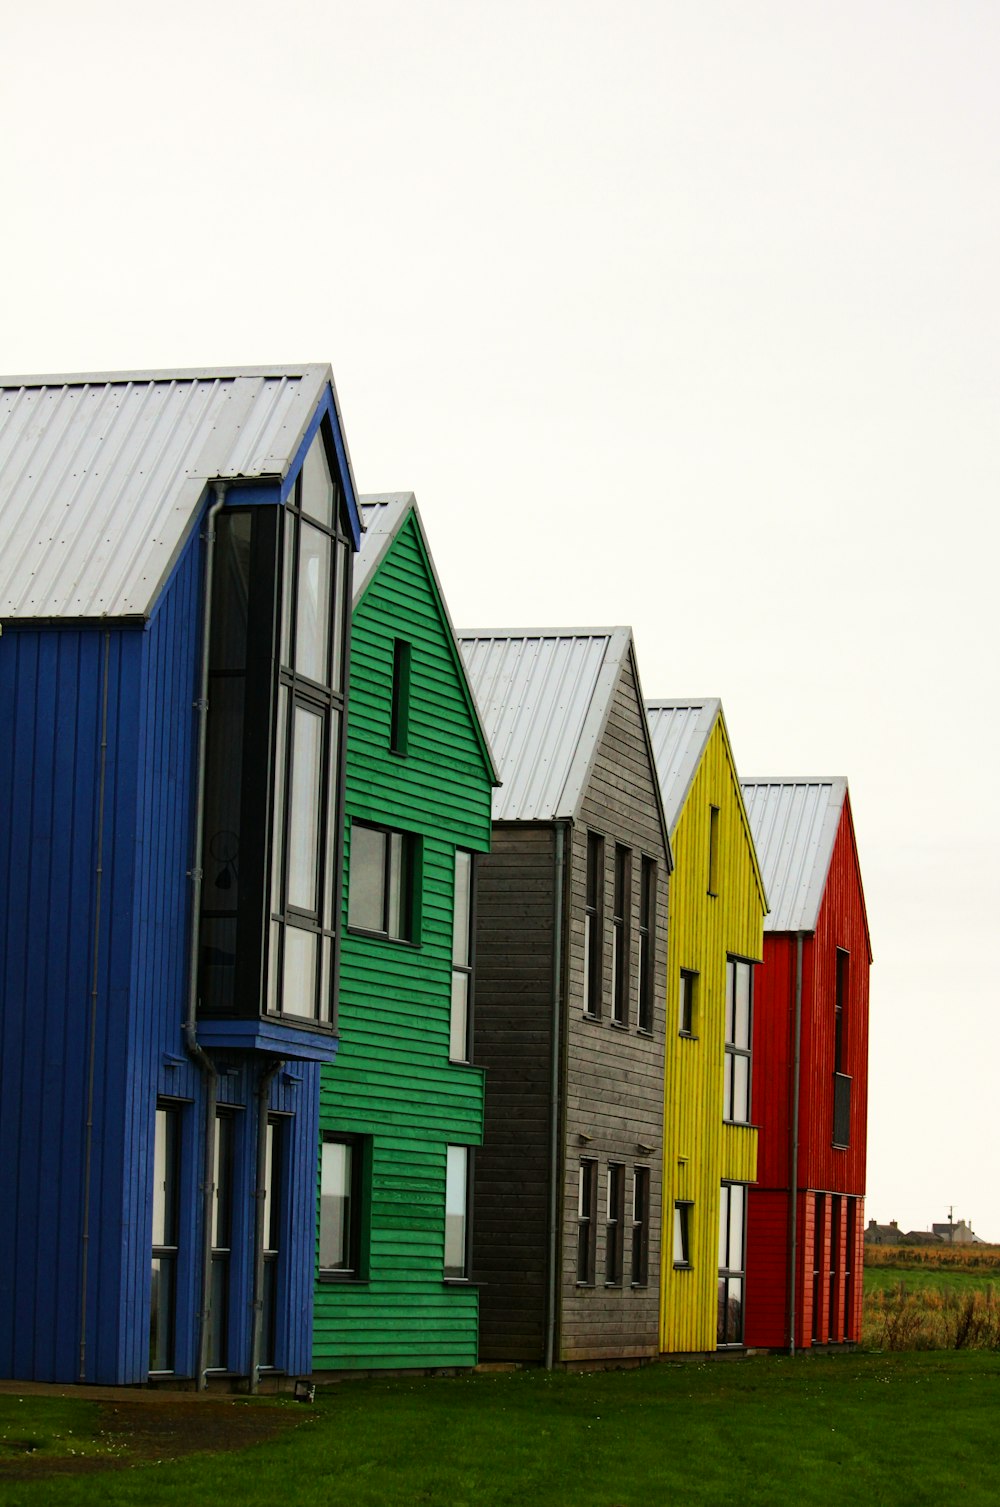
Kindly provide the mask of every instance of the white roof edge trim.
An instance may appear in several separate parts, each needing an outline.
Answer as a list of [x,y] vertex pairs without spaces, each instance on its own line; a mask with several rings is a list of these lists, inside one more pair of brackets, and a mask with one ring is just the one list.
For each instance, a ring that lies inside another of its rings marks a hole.
[[130,370],[11,375],[0,375],[0,388],[72,387],[101,384],[106,385],[156,381],[231,380],[243,377],[303,377],[329,373],[332,386],[332,368],[329,363],[314,363],[265,365],[261,366],[232,366]]

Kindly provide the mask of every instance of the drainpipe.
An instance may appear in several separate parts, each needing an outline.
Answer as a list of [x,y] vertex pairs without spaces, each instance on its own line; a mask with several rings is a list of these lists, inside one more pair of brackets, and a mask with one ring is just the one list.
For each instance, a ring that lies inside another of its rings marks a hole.
[[214,483],[215,500],[207,512],[205,528],[205,571],[203,595],[201,659],[198,698],[194,704],[198,715],[194,825],[194,856],[189,876],[191,880],[191,930],[187,1008],[183,1031],[185,1049],[202,1071],[205,1093],[205,1123],[202,1201],[201,1303],[196,1376],[196,1390],[204,1390],[206,1383],[211,1295],[211,1261],[215,1184],[215,1152],[218,1069],[197,1040],[197,1018],[200,942],[200,918],[203,883],[203,830],[213,572],[216,516],[224,505],[228,486],[223,480]]
[[253,1288],[251,1310],[251,1347],[249,1381],[250,1394],[256,1393],[258,1388],[262,1339],[263,1306],[264,1254],[265,1229],[264,1224],[266,1196],[266,1157],[269,1091],[272,1080],[283,1063],[283,1059],[273,1059],[262,1072],[257,1089],[257,1132],[256,1153]]
[[559,1274],[556,1267],[559,1245],[559,1212],[562,1180],[558,1172],[561,1162],[559,1142],[561,1115],[560,1095],[564,896],[565,870],[565,826],[560,823],[555,826],[555,849],[554,872],[555,899],[553,948],[554,952],[552,1010],[550,1109],[550,1179],[548,1249],[549,1284],[544,1366],[549,1371],[554,1366],[556,1325],[559,1290]]
[[92,1171],[93,1125],[99,974],[99,957],[103,867],[103,847],[107,757],[107,721],[109,674],[110,633],[105,633],[102,684],[101,738],[99,764],[98,807],[92,976],[90,1007],[86,1116],[84,1150],[84,1182],[82,1202],[83,1220],[81,1239],[81,1315],[79,1353],[79,1382],[86,1382],[87,1310],[87,1293],[89,1262],[91,1180]]
[[803,932],[796,934],[796,962],[794,1008],[794,1068],[790,1136],[790,1179],[789,1252],[790,1256],[788,1324],[789,1332],[789,1355],[794,1357],[796,1350],[795,1322],[796,1318],[797,1226],[797,1188],[799,1141],[799,1115],[803,957]]

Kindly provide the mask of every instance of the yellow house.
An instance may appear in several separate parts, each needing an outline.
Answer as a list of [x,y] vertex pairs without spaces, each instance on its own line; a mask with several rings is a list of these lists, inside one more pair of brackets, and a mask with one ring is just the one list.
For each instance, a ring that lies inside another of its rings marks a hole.
[[[746,1259],[746,1186],[756,1178],[757,1132],[752,1123],[752,1021],[753,965],[762,959],[766,896],[719,699],[646,702],[656,765],[675,861],[671,883],[667,966],[663,1207],[664,1237],[661,1265],[660,1344],[663,1353],[697,1352],[742,1345]],[[668,1235],[672,1218],[672,1251]]]

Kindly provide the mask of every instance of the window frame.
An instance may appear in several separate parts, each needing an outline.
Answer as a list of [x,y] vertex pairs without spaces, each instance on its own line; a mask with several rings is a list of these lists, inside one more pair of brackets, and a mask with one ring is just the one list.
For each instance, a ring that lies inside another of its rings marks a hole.
[[[443,1282],[447,1285],[468,1285],[470,1280],[472,1241],[472,1203],[474,1147],[458,1143],[449,1143],[446,1147],[446,1161],[443,1256]],[[462,1258],[460,1270],[449,1270],[448,1253],[449,1240],[448,1235],[448,1193],[451,1182],[452,1153],[462,1152],[464,1162],[463,1180],[462,1239]]]
[[[350,826],[351,838],[347,869],[348,889],[348,930],[354,934],[376,938],[396,944],[412,946],[419,945],[419,895],[421,863],[421,841],[417,834],[364,818],[352,817]],[[382,927],[368,927],[351,918],[351,903],[354,886],[355,836],[358,830],[378,832],[385,835],[381,883]],[[392,841],[395,837],[399,839],[401,890],[399,897],[399,910],[404,930],[396,934],[390,927],[393,904],[392,873]]]
[[[206,1370],[223,1373],[229,1370],[230,1328],[229,1320],[235,1211],[235,1177],[237,1164],[236,1141],[236,1109],[229,1105],[218,1105],[216,1111],[215,1138],[214,1195],[213,1199],[211,1252],[212,1282],[209,1332],[206,1345],[207,1361]],[[217,1269],[223,1273],[218,1291],[215,1277]],[[217,1346],[217,1355],[213,1358],[212,1352]]]
[[625,1163],[609,1160],[607,1167],[605,1239],[605,1287],[622,1287],[624,1278],[624,1244],[626,1167]]
[[700,975],[698,971],[682,967],[679,972],[678,1019],[678,1035],[687,1039],[696,1039],[697,1035],[696,1029]]
[[406,639],[395,636],[392,641],[392,666],[389,745],[390,752],[404,758],[408,752],[412,666],[412,643]]
[[630,1248],[630,1286],[634,1288],[647,1287],[649,1278],[649,1245],[651,1170],[647,1165],[640,1164],[633,1167],[632,1176],[632,1222]]
[[656,897],[658,870],[656,859],[641,854],[638,938],[639,942],[639,978],[637,1016],[637,1031],[652,1034],[654,1024],[655,1002],[656,929]]
[[[726,962],[726,986],[723,1108],[723,1119],[726,1124],[752,1124],[752,1066],[754,961],[729,953]],[[746,1046],[735,1040],[737,1022],[736,995],[737,978],[741,969],[746,969],[747,981]],[[743,1071],[737,1068],[742,1061],[746,1061],[746,1113],[738,1118],[735,1113],[739,1078]]]
[[603,1017],[604,888],[604,856],[605,840],[602,834],[588,829],[586,838],[583,981],[583,1014],[589,1018],[599,1020]]
[[[720,1214],[718,1283],[719,1295],[717,1323],[717,1348],[726,1349],[745,1347],[746,1289],[746,1245],[748,1200],[746,1183],[726,1180],[720,1184]],[[733,1189],[741,1189],[740,1205],[739,1252],[741,1265],[735,1266],[727,1259],[732,1251],[733,1209]],[[739,1331],[736,1337],[731,1337],[729,1321],[733,1312],[731,1293],[737,1283],[739,1288]],[[727,1260],[724,1264],[721,1256],[724,1244]]]
[[709,806],[708,856],[707,893],[715,899],[719,894],[719,852],[721,817],[721,808],[713,803]]
[[631,986],[630,950],[631,934],[631,890],[632,850],[616,842],[614,850],[614,870],[612,928],[612,1007],[611,1024],[627,1030],[630,1022]]
[[[692,1210],[694,1206],[693,1200],[683,1199],[675,1199],[673,1208],[674,1214],[672,1251],[673,1257],[673,1266],[675,1270],[689,1270],[693,1265],[691,1258]],[[678,1235],[680,1239],[681,1256],[678,1260]]]
[[[158,1099],[155,1106],[153,1145],[153,1166],[150,1241],[150,1280],[149,1339],[147,1369],[149,1376],[176,1375],[177,1355],[177,1313],[178,1267],[181,1256],[181,1179],[183,1175],[182,1102]],[[167,1331],[164,1344],[154,1356],[154,1324],[164,1313]],[[157,1189],[159,1181],[159,1147],[163,1145],[163,1181],[162,1216],[159,1212],[161,1203]],[[165,1306],[161,1297],[165,1262],[167,1275]],[[169,1360],[168,1366],[153,1366],[153,1358]],[[161,1140],[161,1123],[164,1133]]]
[[594,1287],[596,1282],[597,1216],[598,1177],[598,1160],[593,1157],[580,1157],[577,1174],[578,1204],[577,1261],[576,1287]]
[[[368,1282],[369,1236],[369,1204],[367,1193],[370,1183],[371,1140],[369,1136],[324,1129],[321,1135],[319,1216],[317,1222],[317,1275],[319,1282],[335,1284],[362,1284]],[[350,1164],[347,1193],[348,1221],[346,1244],[348,1258],[345,1264],[329,1266],[322,1265],[324,1216],[323,1201],[323,1164],[325,1148],[329,1145],[345,1146],[350,1152]]]
[[[474,991],[475,969],[475,923],[477,866],[475,852],[457,845],[454,856],[454,887],[453,891],[451,993],[449,1029],[449,1061],[460,1064],[471,1064],[473,1057]],[[464,951],[465,963],[456,962],[460,939],[457,933],[459,866],[460,856],[468,859],[468,880],[466,914],[467,924]],[[461,1011],[456,1000],[456,979],[461,976],[465,978],[465,998]],[[465,1049],[462,1055],[455,1055],[456,1035],[456,1022],[460,1027]]]

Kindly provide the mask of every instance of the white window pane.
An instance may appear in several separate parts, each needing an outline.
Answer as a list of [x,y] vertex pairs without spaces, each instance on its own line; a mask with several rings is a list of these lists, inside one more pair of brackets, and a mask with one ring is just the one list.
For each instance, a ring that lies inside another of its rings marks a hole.
[[339,1143],[324,1143],[322,1148],[321,1177],[319,1265],[326,1270],[344,1269],[350,1264],[350,1201],[352,1162],[352,1149],[350,1145]]
[[730,1194],[730,1210],[728,1252],[728,1266],[730,1270],[742,1271],[744,1266],[743,1253],[743,1229],[744,1189],[742,1185],[731,1185],[729,1190]]
[[329,526],[333,525],[333,509],[334,487],[324,441],[318,432],[306,455],[302,469],[301,507],[303,511]]
[[728,1235],[729,1197],[730,1189],[728,1185],[721,1186],[720,1207],[719,1246],[718,1263],[720,1269],[725,1269],[728,1252]]
[[746,1049],[750,1049],[750,988],[751,972],[749,963],[738,962],[735,966],[735,998],[734,1043]]
[[466,1223],[467,1151],[465,1147],[448,1146],[447,1151],[445,1246],[444,1270],[447,1276],[465,1276],[465,1231]]
[[274,823],[272,858],[271,910],[278,914],[282,910],[281,890],[282,886],[283,826],[287,756],[287,731],[289,692],[286,686],[279,686],[275,752],[274,785],[274,810],[277,814]]
[[300,528],[294,669],[320,683],[327,683],[327,654],[329,639],[330,617],[331,558],[332,542],[329,536],[303,522]]
[[390,936],[400,937],[404,934],[403,917],[404,890],[403,879],[403,839],[400,833],[391,833],[389,847],[388,906],[388,919],[387,928]]
[[281,1007],[282,1013],[311,1018],[316,1018],[316,976],[319,934],[292,926],[285,926],[284,931],[284,962],[282,1000]]
[[455,882],[453,926],[453,964],[468,966],[470,959],[471,886],[472,870],[472,859],[470,853],[458,849],[455,855]]
[[323,926],[328,930],[334,929],[335,910],[340,904],[340,877],[336,859],[338,828],[338,783],[340,740],[340,714],[334,709],[329,713],[328,734],[329,745],[327,759],[327,813],[325,887],[323,906]]
[[355,823],[351,831],[350,861],[349,924],[363,929],[382,930],[384,925],[384,889],[386,833]]
[[463,972],[453,972],[452,978],[450,1033],[449,1055],[452,1060],[463,1062],[468,1060],[468,1005],[469,975]]
[[291,759],[291,805],[288,830],[288,869],[287,898],[290,905],[312,912],[318,910],[318,849],[320,830],[323,717],[297,704],[293,712]]
[[746,1123],[749,1117],[749,1058],[742,1056],[732,1056],[733,1087],[732,1118],[735,1122]]

